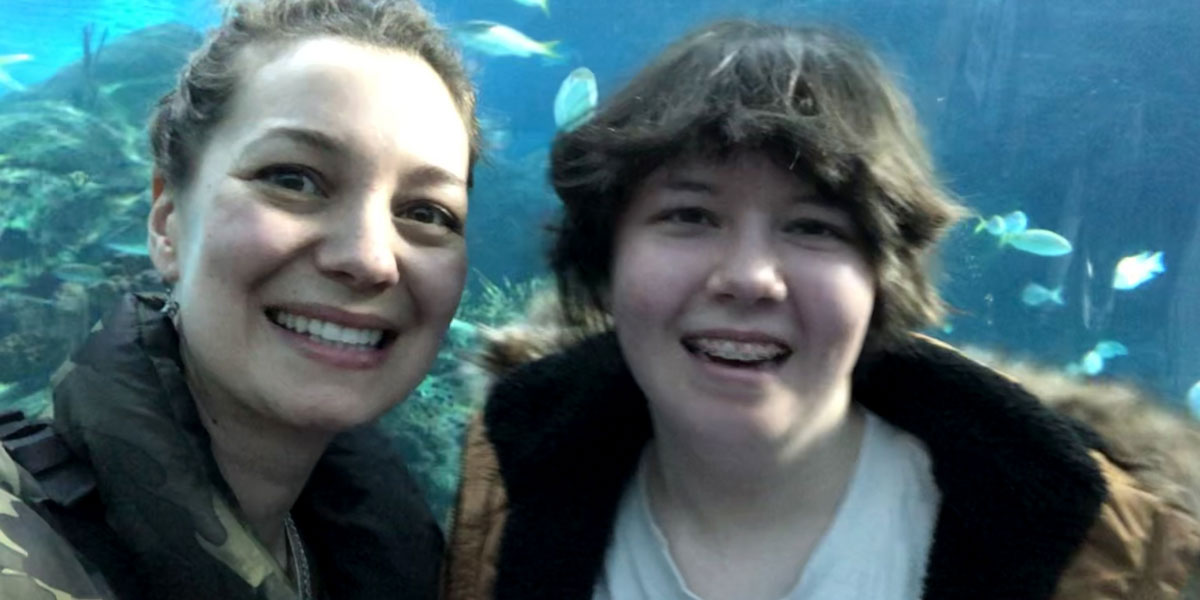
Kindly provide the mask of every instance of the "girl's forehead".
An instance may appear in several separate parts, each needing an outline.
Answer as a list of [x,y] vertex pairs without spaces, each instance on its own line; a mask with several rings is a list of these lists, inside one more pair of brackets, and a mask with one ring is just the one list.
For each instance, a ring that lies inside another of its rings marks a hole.
[[819,204],[836,208],[841,206],[835,199],[826,197],[814,177],[805,169],[796,168],[762,150],[744,149],[721,156],[697,155],[682,155],[666,162],[644,179],[644,183],[663,185],[680,184],[710,188],[713,193],[736,189],[758,188],[784,194],[799,202]]

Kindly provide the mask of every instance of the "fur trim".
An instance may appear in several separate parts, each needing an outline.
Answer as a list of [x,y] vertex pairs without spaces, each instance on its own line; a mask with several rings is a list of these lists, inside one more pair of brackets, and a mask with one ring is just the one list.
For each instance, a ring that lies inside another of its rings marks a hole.
[[[1090,440],[1092,446],[1102,446],[1109,458],[1136,478],[1146,489],[1166,502],[1195,516],[1200,516],[1200,425],[1186,415],[1170,410],[1149,392],[1127,382],[1087,380],[1067,375],[1056,369],[1027,361],[1019,360],[977,347],[967,347],[962,350],[964,355],[1012,378],[1049,407],[1086,425],[1104,441]],[[586,332],[570,329],[565,325],[557,308],[557,295],[551,287],[532,298],[524,319],[502,328],[485,330],[483,349],[473,360],[480,368],[470,374],[472,397],[482,403],[495,380],[519,366],[553,354],[586,337]],[[925,340],[949,348],[937,340],[920,336]]]
[[1131,474],[1149,491],[1173,506],[1184,510],[1194,516],[1200,515],[1200,425],[1183,413],[1174,411],[1153,394],[1130,383],[1111,380],[1085,380],[1027,361],[1022,361],[977,348],[964,348],[965,354],[1014,378],[1054,410],[1083,422],[1096,431],[1105,442],[1105,453],[1116,464]]
[[[1071,421],[1055,415],[1014,382],[948,348],[918,339],[888,352],[863,357],[855,373],[855,399],[881,417],[923,440],[929,449],[942,499],[926,580],[926,599],[1050,598],[1061,573],[1087,534],[1106,495],[1104,482],[1088,451],[1087,435]],[[565,351],[516,369],[496,387],[483,415],[506,488],[509,512],[501,543],[495,591],[496,599],[589,598],[608,544],[619,498],[651,433],[645,401],[624,364],[614,334],[594,337]]]

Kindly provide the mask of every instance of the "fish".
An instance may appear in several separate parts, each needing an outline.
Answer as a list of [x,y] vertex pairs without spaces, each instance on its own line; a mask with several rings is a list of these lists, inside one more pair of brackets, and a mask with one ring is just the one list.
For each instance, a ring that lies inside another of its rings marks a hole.
[[1068,365],[1068,373],[1075,374],[1082,373],[1091,376],[1097,375],[1103,371],[1107,359],[1115,357],[1128,355],[1128,350],[1122,343],[1112,340],[1100,340],[1093,349],[1084,354],[1080,362]]
[[1039,284],[1031,282],[1023,290],[1021,294],[1021,301],[1026,305],[1035,307],[1040,306],[1048,302],[1060,305],[1065,304],[1062,295],[1063,290],[1062,285],[1052,290],[1045,287]]
[[148,257],[149,253],[148,246],[144,243],[136,244],[113,242],[105,243],[104,247],[120,254]]
[[14,54],[0,55],[0,85],[14,91],[23,91],[25,86],[13,78],[3,67],[12,64],[31,60],[35,57],[31,55],[22,53],[20,54]]
[[540,8],[547,17],[549,17],[550,13],[548,5],[548,0],[514,0],[519,4],[527,6]]
[[1003,215],[994,215],[986,219],[979,217],[979,222],[976,226],[974,232],[979,233],[986,230],[990,234],[998,237],[1008,234],[1020,233],[1026,230],[1028,222],[1027,216],[1022,210],[1017,210]]
[[556,59],[562,57],[554,50],[560,41],[551,41],[539,42],[508,26],[490,21],[474,20],[455,27],[454,36],[463,46],[493,56],[509,56],[526,57],[537,55]]
[[1028,229],[1017,233],[1001,235],[1001,245],[1009,245],[1019,250],[1036,255],[1049,257],[1060,256],[1068,254],[1072,251],[1072,245],[1067,239],[1052,231],[1043,229]]
[[452,337],[456,337],[462,339],[473,339],[480,334],[479,327],[475,324],[455,317],[451,322],[449,329],[449,333]]
[[1193,418],[1200,420],[1200,379],[1194,384],[1193,384],[1187,393],[1186,399],[1188,408]]
[[82,263],[64,263],[54,268],[51,272],[54,276],[61,280],[74,283],[90,284],[105,280],[107,278],[103,270],[96,266]]
[[1127,347],[1115,340],[1102,340],[1092,349],[1103,358],[1107,359],[1119,356],[1127,356],[1129,353]]
[[555,123],[558,129],[569,132],[585,122],[593,115],[597,103],[598,93],[595,75],[591,70],[585,67],[580,67],[573,70],[562,82],[555,98],[553,109]]
[[480,114],[477,118],[480,131],[486,146],[489,150],[500,151],[508,147],[512,141],[513,135],[508,119],[502,116],[489,114]]
[[0,289],[0,302],[8,303],[18,305],[23,305],[34,304],[47,307],[52,307],[56,305],[53,300],[36,296],[22,292],[12,291],[5,289]]
[[985,231],[994,236],[999,236],[1003,235],[1006,226],[1003,217],[995,215],[986,219],[980,216],[979,222],[976,226],[974,232],[979,233]]
[[1017,210],[1003,216],[1004,229],[1005,233],[1012,234],[1021,233],[1027,229],[1028,219],[1026,214],[1022,210]]
[[1118,290],[1131,290],[1166,271],[1162,261],[1163,257],[1162,251],[1153,252],[1145,251],[1140,253],[1121,258],[1115,267],[1112,288]]
[[113,231],[103,237],[101,241],[106,249],[121,254],[136,256],[149,256],[149,251],[147,245],[147,230],[144,220],[132,220],[122,225],[115,226]]
[[1081,362],[1081,366],[1083,373],[1092,376],[1098,375],[1104,369],[1104,359],[1096,350],[1091,350],[1085,354]]

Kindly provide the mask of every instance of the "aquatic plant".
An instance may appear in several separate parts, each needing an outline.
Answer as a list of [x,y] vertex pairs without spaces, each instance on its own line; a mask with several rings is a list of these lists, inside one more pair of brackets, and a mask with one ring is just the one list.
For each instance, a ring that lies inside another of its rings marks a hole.
[[461,447],[467,426],[481,408],[483,397],[472,386],[469,357],[475,351],[478,336],[470,334],[471,328],[500,326],[519,319],[539,291],[550,285],[548,278],[536,278],[526,281],[502,280],[497,284],[477,272],[479,292],[465,294],[452,327],[430,373],[405,402],[382,417],[380,426],[395,440],[409,467],[410,472],[425,495],[435,515],[444,528],[448,527],[460,475]]
[[77,103],[81,108],[94,109],[99,97],[99,84],[97,80],[95,66],[99,59],[100,52],[103,48],[108,32],[107,27],[102,33],[98,42],[93,48],[92,40],[95,28],[94,23],[89,23],[82,28],[82,52],[81,67],[83,83]]

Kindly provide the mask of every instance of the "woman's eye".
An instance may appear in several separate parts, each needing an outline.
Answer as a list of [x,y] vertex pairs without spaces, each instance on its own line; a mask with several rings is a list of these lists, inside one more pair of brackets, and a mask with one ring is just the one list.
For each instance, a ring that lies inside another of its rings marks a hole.
[[271,166],[257,173],[257,178],[274,186],[299,194],[314,195],[321,193],[321,187],[317,182],[318,176],[307,168],[293,165]]
[[445,209],[430,203],[417,203],[405,207],[398,213],[398,217],[424,224],[439,226],[454,232],[460,232],[461,226],[458,219]]

